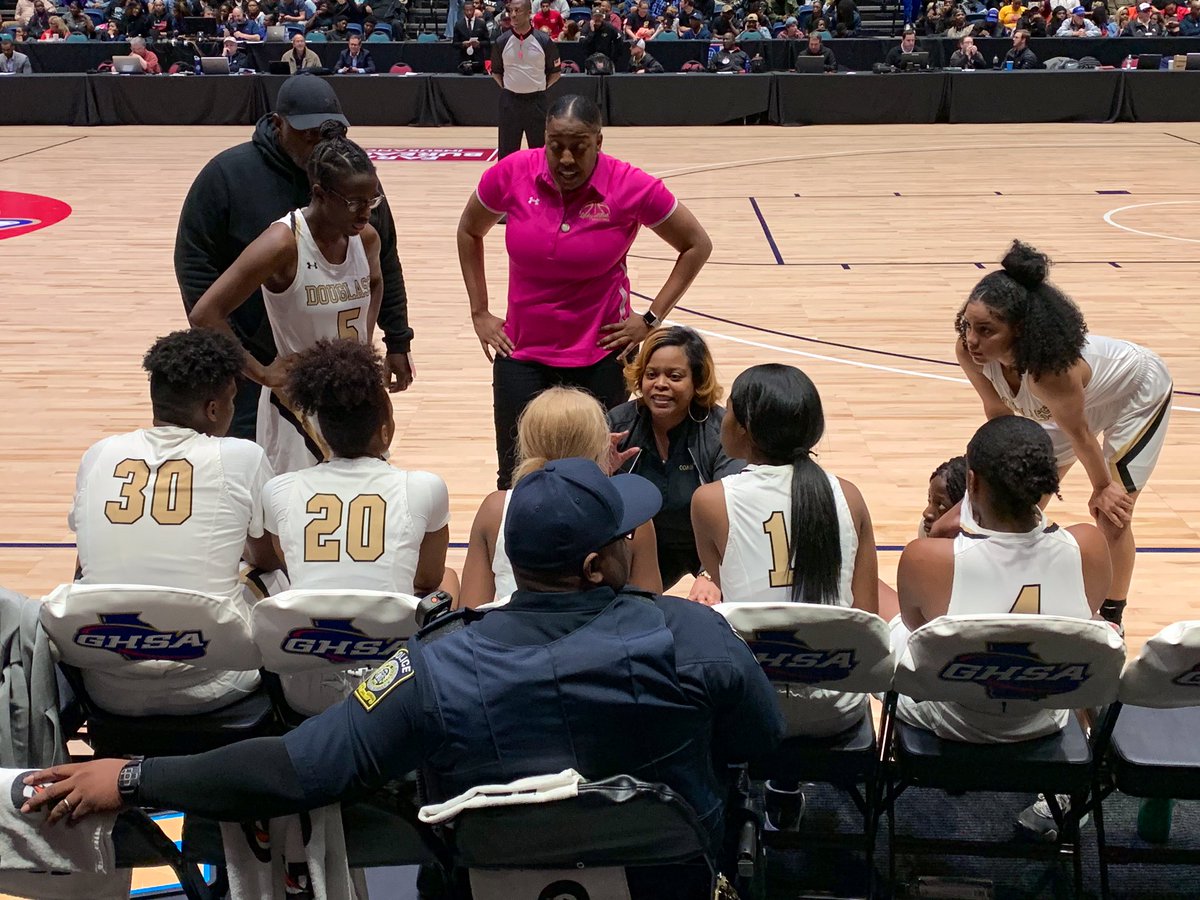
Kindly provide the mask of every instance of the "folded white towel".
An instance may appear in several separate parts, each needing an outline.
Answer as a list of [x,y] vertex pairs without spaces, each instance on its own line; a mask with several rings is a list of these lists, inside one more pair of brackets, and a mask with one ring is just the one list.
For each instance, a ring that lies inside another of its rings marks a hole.
[[419,819],[426,824],[438,824],[448,821],[467,809],[553,802],[577,796],[579,785],[585,781],[580,774],[571,768],[555,774],[526,777],[507,784],[477,786],[443,803],[424,806],[419,810]]

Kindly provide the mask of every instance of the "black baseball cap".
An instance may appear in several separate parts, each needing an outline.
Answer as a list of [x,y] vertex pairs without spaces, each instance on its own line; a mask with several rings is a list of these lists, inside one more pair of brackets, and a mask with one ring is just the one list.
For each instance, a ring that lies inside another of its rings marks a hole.
[[537,571],[561,569],[583,561],[589,554],[631,532],[654,516],[662,506],[662,495],[652,483],[641,476],[629,474],[607,477],[593,460],[570,458],[549,462],[540,470],[523,477],[512,491],[504,526],[505,550],[513,566]]
[[275,112],[286,120],[291,127],[300,130],[319,128],[325,121],[333,120],[349,127],[349,122],[343,114],[337,97],[331,86],[324,79],[309,73],[299,73],[288,78],[281,87],[275,103]]

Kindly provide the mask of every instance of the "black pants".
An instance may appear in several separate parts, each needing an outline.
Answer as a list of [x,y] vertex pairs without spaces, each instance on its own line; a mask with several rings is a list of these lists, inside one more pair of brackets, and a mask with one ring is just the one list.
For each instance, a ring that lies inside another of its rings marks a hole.
[[694,545],[689,548],[666,545],[660,540],[657,547],[658,553],[658,562],[663,584],[664,593],[669,592],[672,587],[686,575],[695,575],[699,572],[701,565],[697,551]]
[[256,440],[257,411],[262,388],[256,383],[246,378],[239,378],[234,401],[234,415],[227,436],[241,438],[252,441]]
[[578,387],[591,393],[608,410],[626,401],[629,395],[624,381],[623,370],[614,353],[591,366],[566,368],[556,367],[534,362],[515,361],[509,357],[496,357],[493,364],[493,399],[498,468],[497,487],[502,490],[509,489],[516,462],[516,433],[517,419],[525,407],[536,395],[553,386]]
[[498,159],[520,150],[523,134],[530,149],[543,147],[545,143],[545,123],[548,107],[545,91],[524,94],[520,94],[504,89],[499,100]]

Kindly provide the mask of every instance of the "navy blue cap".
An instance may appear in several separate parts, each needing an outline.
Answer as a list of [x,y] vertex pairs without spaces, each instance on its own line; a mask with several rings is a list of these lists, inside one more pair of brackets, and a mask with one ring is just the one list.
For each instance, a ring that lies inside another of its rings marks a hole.
[[504,524],[505,550],[513,566],[533,570],[560,569],[583,561],[585,557],[651,519],[662,506],[662,495],[650,481],[635,474],[607,477],[594,461],[578,458],[551,461],[541,469],[522,478],[512,492]]

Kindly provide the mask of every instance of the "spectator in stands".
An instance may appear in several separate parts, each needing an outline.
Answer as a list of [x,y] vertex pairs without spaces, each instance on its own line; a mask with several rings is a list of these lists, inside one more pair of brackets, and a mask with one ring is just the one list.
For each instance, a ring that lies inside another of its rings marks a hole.
[[809,32],[810,39],[814,34],[821,38],[822,41],[832,39],[834,35],[829,31],[828,22],[824,17],[816,20]]
[[54,11],[54,7],[49,5],[42,0],[35,0],[33,11],[22,24],[26,28],[27,34],[37,36],[48,30],[50,26],[50,18]]
[[[48,13],[56,8],[45,0],[17,0],[14,12],[14,18],[15,22],[28,30],[31,18],[37,13]],[[46,20],[48,23],[48,14]]]
[[1180,32],[1181,36],[1191,37],[1200,36],[1200,0],[1192,0],[1188,14],[1180,19]]
[[349,30],[349,20],[345,15],[340,15],[335,18],[333,30],[328,35],[329,39],[335,41],[347,41],[351,33]]
[[1021,18],[1026,14],[1027,9],[1021,0],[1010,0],[1010,2],[1000,8],[999,13],[999,21],[1008,34],[1016,30],[1017,24]]
[[761,40],[770,40],[770,30],[760,26],[760,21],[757,15],[752,13],[746,16],[743,25],[742,31],[737,37],[738,42]]
[[1082,6],[1075,6],[1071,11],[1070,18],[1063,22],[1057,31],[1055,36],[1064,37],[1101,37],[1101,32],[1095,23],[1086,16],[1086,9]]
[[307,47],[303,34],[296,34],[292,36],[291,49],[283,54],[282,61],[288,62],[290,74],[306,69],[317,69],[323,66],[319,56],[312,49]]
[[0,73],[9,74],[32,74],[33,70],[27,55],[15,51],[13,38],[7,31],[0,35]]
[[396,41],[405,40],[408,14],[408,0],[378,0],[369,4],[366,8],[380,23],[390,25],[392,32],[392,39]]
[[553,6],[551,0],[541,0],[539,11],[533,17],[532,22],[535,29],[546,31],[552,39],[556,39],[560,35],[564,25],[564,18]]
[[610,0],[601,0],[600,4],[600,8],[607,20],[620,35],[623,30],[623,22],[620,16],[613,12]]
[[265,39],[265,29],[254,20],[248,20],[240,7],[234,6],[231,10],[227,21],[224,27],[225,35],[234,37],[240,41],[251,42],[259,42]]
[[631,44],[627,68],[630,73],[637,74],[657,74],[665,72],[663,66],[652,56],[646,50],[646,41],[639,39]]
[[959,68],[971,70],[980,70],[988,68],[987,62],[975,45],[974,37],[968,35],[963,37],[960,42],[959,47],[952,55],[949,62],[950,68]]
[[906,26],[900,44],[890,49],[886,55],[884,61],[886,65],[893,69],[901,68],[903,55],[916,52],[916,33],[914,29]]
[[1115,37],[1120,31],[1110,19],[1108,10],[1104,0],[1097,0],[1093,3],[1090,15],[1092,21],[1096,25],[1101,37]]
[[623,32],[624,38],[632,42],[639,39],[638,33],[641,29],[650,25],[651,21],[648,0],[640,0],[624,21]]
[[703,17],[698,11],[691,13],[687,27],[681,27],[678,33],[680,39],[691,40],[709,40],[712,36],[704,21]]
[[364,47],[361,35],[351,34],[349,40],[347,49],[342,50],[336,63],[335,70],[338,74],[372,74],[376,72],[376,66],[369,51]]
[[823,40],[820,31],[810,31],[806,47],[798,54],[804,56],[821,56],[824,60],[824,67],[826,72],[837,72],[837,63],[833,51],[823,45]]
[[990,9],[987,13],[984,21],[978,22],[973,26],[972,37],[977,38],[995,38],[1002,37],[1004,32],[1003,26],[999,22],[999,13],[997,9]]
[[579,22],[573,18],[566,20],[563,31],[559,38],[559,42],[568,42],[575,43],[581,41],[581,31]]
[[335,17],[332,12],[328,0],[318,0],[315,12],[309,20],[306,26],[306,33],[317,31],[327,32],[332,30],[335,21]]
[[785,27],[778,33],[777,38],[783,40],[802,40],[805,36],[804,32],[800,29],[797,18],[792,15],[785,20]]
[[168,34],[170,26],[170,19],[168,10],[164,0],[152,0],[149,12],[150,35],[156,39],[164,37]]
[[955,12],[949,26],[944,33],[945,37],[953,39],[959,39],[970,34],[973,30],[973,26],[967,21],[965,12],[959,7]]
[[151,33],[150,19],[139,0],[129,0],[124,5],[124,11],[120,20],[123,33],[128,37],[149,37]]
[[[79,583],[87,584],[126,584],[171,587],[208,593],[237,608],[244,604],[239,574],[241,559],[264,569],[277,569],[280,563],[263,528],[262,491],[273,475],[264,451],[252,442],[226,437],[233,413],[233,400],[244,357],[235,342],[208,329],[175,332],[156,341],[142,360],[149,379],[153,426],[104,438],[87,450],[80,462],[68,525],[77,534]],[[257,673],[180,671],[157,679],[135,679],[116,673],[84,672],[91,697],[110,713],[142,716],[158,712],[203,712],[220,708],[242,698],[259,684]]]
[[168,34],[175,36],[187,35],[190,31],[186,19],[193,16],[194,12],[189,3],[184,0],[175,0],[170,10],[168,28]]
[[230,73],[236,74],[244,70],[253,71],[244,52],[241,52],[236,38],[227,37],[223,39],[222,55],[227,59]]
[[145,74],[153,75],[163,74],[157,56],[153,51],[149,50],[143,37],[129,37],[130,54],[140,57],[143,61]]
[[96,35],[101,42],[116,42],[123,41],[123,37],[120,32],[120,24],[115,20],[109,20],[102,28],[98,30]]
[[465,7],[465,13],[455,25],[454,36],[454,45],[458,48],[460,57],[459,70],[465,74],[485,72],[485,61],[491,58],[491,40],[484,16],[482,2],[473,2]]
[[591,18],[591,27],[588,33],[582,40],[585,55],[590,56],[597,53],[602,54],[615,61],[619,58],[621,50],[621,36],[617,29],[612,26],[602,9],[593,6]]
[[1005,57],[1005,64],[1012,63],[1012,68],[1017,70],[1028,69],[1042,69],[1042,63],[1028,46],[1029,32],[1024,30],[1019,30],[1013,34],[1013,46],[1007,53]]
[[1173,18],[1164,17],[1165,23],[1165,35],[1169,37],[1179,37],[1181,34],[1180,24],[1178,20]]
[[923,36],[935,36],[941,33],[942,25],[939,9],[936,2],[931,2],[926,5],[924,12],[914,23],[915,30]]
[[[305,7],[304,0],[281,0],[276,9],[276,19],[279,24],[293,23],[298,24],[306,23],[309,17],[308,11]],[[181,0],[176,0],[177,5]]]
[[855,0],[838,0],[834,5],[834,15],[833,20],[836,25],[844,26],[848,36],[853,36],[861,26],[861,17]]
[[95,25],[91,18],[85,14],[79,0],[72,0],[66,13],[65,20],[71,31],[91,37],[95,30]]
[[1163,28],[1152,17],[1153,8],[1149,2],[1143,2],[1138,5],[1136,18],[1130,20],[1121,33],[1121,36],[1132,37],[1155,37],[1163,35]]
[[708,60],[708,72],[744,72],[749,71],[750,63],[750,56],[742,48],[737,45],[737,39],[730,33],[721,38],[721,48]]
[[[1056,6],[1052,11],[1050,17],[1045,26],[1046,30],[1046,36],[1057,36],[1062,25],[1069,20],[1069,14],[1067,9],[1062,6]],[[1038,36],[1035,30],[1031,27],[1031,36]]]

